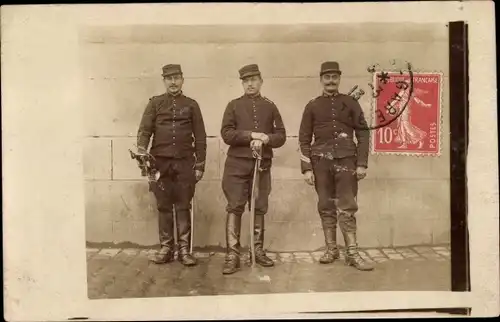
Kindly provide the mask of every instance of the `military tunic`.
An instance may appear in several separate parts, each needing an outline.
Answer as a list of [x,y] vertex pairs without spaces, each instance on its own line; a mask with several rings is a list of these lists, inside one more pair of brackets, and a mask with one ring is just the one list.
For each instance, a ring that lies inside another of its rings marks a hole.
[[194,195],[196,182],[195,170],[204,171],[206,155],[206,133],[202,114],[197,102],[181,93],[175,96],[168,93],[151,98],[143,114],[137,136],[137,144],[140,149],[146,150],[153,136],[150,152],[155,158],[155,162],[160,174],[160,181],[163,185],[163,190],[156,185],[153,186],[153,191],[157,200],[157,206],[160,213],[159,218],[159,225],[160,241],[163,246],[172,247],[173,241],[173,205],[178,219],[179,241],[181,250],[188,246],[190,229],[190,217],[191,201]]
[[[330,95],[324,94],[309,102],[304,109],[299,132],[299,137],[301,168],[302,173],[312,170],[315,176],[315,188],[319,197],[318,204],[318,211],[323,220],[329,222],[332,226],[337,224],[337,213],[345,218],[341,219],[341,224],[349,231],[355,230],[355,221],[353,216],[358,208],[356,200],[358,186],[357,184],[356,167],[367,167],[369,148],[369,133],[362,109],[357,101],[348,95],[342,94]],[[357,144],[353,141],[356,136]]]
[[274,103],[261,95],[252,96],[244,95],[234,100],[227,105],[223,117],[221,129],[221,136],[224,142],[229,145],[223,176],[222,187],[228,203],[226,208],[227,212],[241,215],[244,211],[246,203],[250,201],[253,172],[255,161],[250,144],[252,140],[251,133],[255,132],[266,133],[269,137],[269,144],[263,145],[260,178],[258,199],[256,201],[255,214],[266,215],[268,208],[268,199],[271,189],[271,170],[273,154],[273,149],[283,146],[286,141],[286,132],[280,112]]
[[150,142],[151,135],[153,139],[150,153],[154,156],[170,158],[183,158],[190,157],[194,154],[196,158],[195,168],[200,171],[204,171],[206,154],[206,135],[204,123],[200,108],[197,102],[181,93],[176,96],[167,93],[151,98],[142,117],[138,133],[137,145],[143,148],[147,148]]

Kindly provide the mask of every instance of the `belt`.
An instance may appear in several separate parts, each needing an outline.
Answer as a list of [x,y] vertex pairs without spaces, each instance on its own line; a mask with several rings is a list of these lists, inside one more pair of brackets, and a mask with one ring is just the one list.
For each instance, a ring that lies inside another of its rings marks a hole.
[[324,158],[330,160],[334,160],[335,158],[331,152],[321,153],[323,152],[316,152],[311,155],[319,157],[322,158]]

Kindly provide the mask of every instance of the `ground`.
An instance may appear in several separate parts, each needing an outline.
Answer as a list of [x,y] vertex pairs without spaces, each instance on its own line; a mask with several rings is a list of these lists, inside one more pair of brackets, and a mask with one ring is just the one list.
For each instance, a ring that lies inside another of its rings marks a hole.
[[240,271],[232,275],[222,275],[221,271],[225,254],[216,252],[195,252],[199,265],[187,268],[177,262],[161,265],[154,264],[147,259],[156,251],[149,249],[131,249],[87,248],[88,283],[88,298],[94,299],[211,295],[288,293],[303,292],[377,291],[449,291],[451,287],[450,249],[447,245],[399,248],[365,249],[360,252],[363,257],[375,263],[376,269],[370,272],[362,272],[344,265],[343,258],[330,265],[319,264],[318,259],[322,252],[282,253],[268,253],[277,262],[274,268],[251,267],[243,264]]

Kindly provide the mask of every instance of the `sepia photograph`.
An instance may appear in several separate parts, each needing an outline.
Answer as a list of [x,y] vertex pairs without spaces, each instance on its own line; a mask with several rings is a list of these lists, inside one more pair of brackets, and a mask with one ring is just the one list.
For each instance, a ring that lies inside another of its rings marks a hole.
[[10,321],[91,321],[297,319],[451,317],[487,317],[499,314],[498,152],[494,20],[493,1],[356,2],[352,3],[152,3],[56,5],[9,5],[1,7],[2,147],[2,194],[4,319]]
[[84,158],[88,293],[89,299],[320,292],[385,291],[451,291],[450,242],[450,178],[449,27],[443,24],[392,23],[334,24],[243,26],[239,25],[82,27],[79,37],[82,89],[85,100],[85,141]]

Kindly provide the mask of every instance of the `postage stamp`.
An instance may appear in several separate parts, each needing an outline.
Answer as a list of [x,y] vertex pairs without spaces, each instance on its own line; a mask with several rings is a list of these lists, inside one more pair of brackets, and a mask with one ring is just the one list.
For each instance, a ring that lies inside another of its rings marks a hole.
[[[413,72],[411,81],[413,88],[404,85],[410,83],[409,75],[396,72],[374,72],[373,87],[375,89],[373,97],[373,120],[375,127],[372,137],[371,154],[391,154],[421,156],[439,156],[441,148],[442,80],[442,74],[434,72]],[[393,122],[387,122],[385,112],[397,116]],[[378,128],[379,124],[386,124]]]

